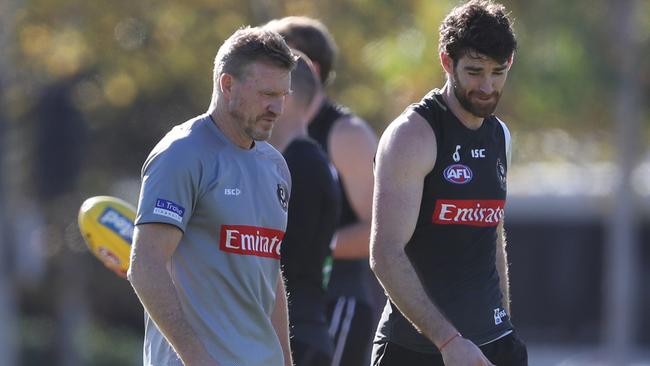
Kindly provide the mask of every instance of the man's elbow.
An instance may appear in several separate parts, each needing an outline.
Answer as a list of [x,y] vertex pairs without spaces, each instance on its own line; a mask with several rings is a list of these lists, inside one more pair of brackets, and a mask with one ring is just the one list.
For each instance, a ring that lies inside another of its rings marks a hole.
[[133,266],[131,265],[128,270],[126,276],[127,274],[127,280],[133,285],[135,278],[133,272]]
[[142,282],[142,271],[143,273],[142,264],[139,260],[135,260],[135,258],[132,258],[127,273],[127,279],[131,284],[134,289],[139,288]]
[[386,265],[386,255],[385,250],[381,246],[376,243],[371,243],[370,247],[369,264],[371,269],[377,278],[380,279]]

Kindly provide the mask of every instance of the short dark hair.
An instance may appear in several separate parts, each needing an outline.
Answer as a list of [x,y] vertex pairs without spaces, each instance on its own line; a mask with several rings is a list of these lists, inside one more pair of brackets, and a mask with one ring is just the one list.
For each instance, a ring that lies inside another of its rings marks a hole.
[[213,75],[216,86],[218,78],[224,73],[232,74],[235,78],[243,77],[247,66],[255,62],[262,62],[288,70],[292,70],[296,64],[296,58],[291,51],[282,37],[278,33],[258,27],[242,27],[226,40],[219,49],[215,58]]
[[307,107],[311,103],[317,92],[319,87],[319,81],[314,69],[311,65],[311,60],[306,55],[299,51],[293,51],[298,57],[296,66],[291,73],[291,81],[292,97],[299,101],[300,105]]
[[453,9],[442,22],[439,31],[440,39],[439,50],[450,56],[456,65],[462,56],[472,53],[476,53],[485,55],[500,63],[505,63],[517,48],[517,44],[510,20],[503,5],[487,0],[472,0]]
[[333,76],[333,68],[338,52],[337,48],[332,36],[325,25],[318,20],[303,16],[292,16],[270,21],[264,27],[277,32],[282,35],[290,46],[301,51],[320,66],[319,76],[323,85],[330,81]]

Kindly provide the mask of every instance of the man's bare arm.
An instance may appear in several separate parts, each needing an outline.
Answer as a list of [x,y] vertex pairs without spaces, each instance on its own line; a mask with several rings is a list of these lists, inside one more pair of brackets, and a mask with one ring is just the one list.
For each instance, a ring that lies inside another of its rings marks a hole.
[[366,258],[369,254],[369,237],[372,206],[373,168],[373,160],[377,145],[376,136],[366,123],[357,117],[349,117],[345,116],[338,120],[335,124],[328,142],[331,159],[338,172],[351,206],[357,216],[359,221],[337,231],[336,247],[333,252],[333,257],[341,259],[351,259]]
[[387,128],[380,141],[375,168],[375,186],[370,247],[370,259],[371,267],[391,300],[408,320],[441,350],[445,365],[491,365],[477,346],[470,341],[458,335],[456,328],[450,323],[427,295],[424,288],[404,250],[415,229],[421,202],[424,178],[432,170],[435,163],[436,151],[435,138],[432,130],[416,112],[401,116]]
[[278,280],[275,305],[271,316],[271,320],[282,347],[284,358],[284,362],[285,366],[292,366],[293,364],[289,338],[289,330],[288,313],[286,292],[282,273],[279,274]]
[[497,227],[496,257],[496,267],[499,274],[501,291],[503,295],[503,306],[509,315],[510,313],[510,301],[509,280],[508,265],[506,247],[506,241],[503,218]]
[[170,276],[167,270],[167,266],[182,237],[181,230],[171,225],[163,224],[144,224],[135,226],[128,278],[141,302],[151,318],[172,346],[186,366],[203,365],[218,365],[211,357],[185,318],[175,289]]

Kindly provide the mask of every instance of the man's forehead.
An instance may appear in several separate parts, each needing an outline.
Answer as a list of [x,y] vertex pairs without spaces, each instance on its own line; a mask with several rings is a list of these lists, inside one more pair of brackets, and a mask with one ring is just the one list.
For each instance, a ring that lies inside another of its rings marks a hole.
[[458,66],[462,67],[466,66],[475,67],[504,67],[508,65],[508,60],[501,62],[496,61],[495,59],[484,54],[473,51],[468,51],[459,58],[458,62]]
[[290,92],[291,80],[291,76],[290,71],[276,66],[263,63],[249,64],[245,70],[244,77],[240,80],[249,87],[265,93],[287,94]]
[[290,70],[267,63],[263,62],[252,62],[244,67],[242,74],[243,78],[242,79],[250,81],[253,80],[261,81],[263,79],[285,79],[290,76]]

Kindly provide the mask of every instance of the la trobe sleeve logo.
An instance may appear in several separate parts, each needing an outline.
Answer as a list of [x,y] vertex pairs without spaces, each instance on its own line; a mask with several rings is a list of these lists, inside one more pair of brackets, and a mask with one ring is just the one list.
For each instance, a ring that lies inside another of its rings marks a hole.
[[182,223],[183,216],[185,211],[185,208],[171,201],[163,199],[157,198],[153,212],[153,213],[159,215],[168,217],[180,223]]

